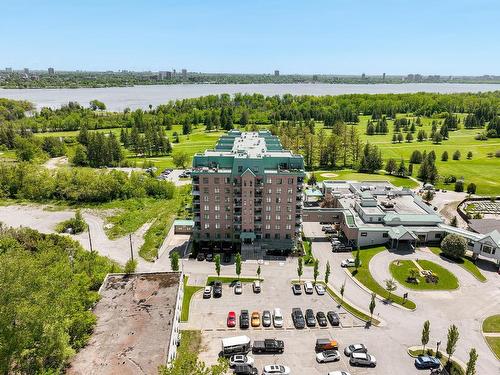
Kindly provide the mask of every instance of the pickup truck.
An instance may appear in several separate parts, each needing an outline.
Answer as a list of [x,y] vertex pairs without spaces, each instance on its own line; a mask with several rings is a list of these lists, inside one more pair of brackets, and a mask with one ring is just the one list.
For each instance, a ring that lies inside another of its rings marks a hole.
[[283,353],[284,351],[284,343],[282,340],[270,339],[266,339],[264,340],[258,341],[254,341],[252,349],[253,354],[254,353]]

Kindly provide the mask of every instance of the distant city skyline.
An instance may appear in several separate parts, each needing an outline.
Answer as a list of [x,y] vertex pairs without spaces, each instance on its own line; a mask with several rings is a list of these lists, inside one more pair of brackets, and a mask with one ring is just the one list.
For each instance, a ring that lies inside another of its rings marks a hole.
[[7,2],[1,6],[6,15],[0,24],[4,52],[0,57],[0,68],[43,70],[53,67],[56,71],[171,71],[175,66],[178,71],[213,73],[272,74],[278,69],[280,75],[298,74],[367,75],[405,75],[409,74],[469,76],[500,75],[500,50],[497,46],[500,39],[500,3],[495,0],[445,0],[437,2],[431,0],[411,1],[382,0],[378,1],[319,0],[315,2],[259,0],[247,3],[224,0],[214,2],[153,0],[146,4],[130,0],[101,2],[94,0],[69,2],[58,0],[43,2],[30,0],[22,2]]

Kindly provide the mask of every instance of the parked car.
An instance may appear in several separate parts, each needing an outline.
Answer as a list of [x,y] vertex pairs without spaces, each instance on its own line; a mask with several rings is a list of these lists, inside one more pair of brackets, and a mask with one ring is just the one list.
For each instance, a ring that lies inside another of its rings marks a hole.
[[300,295],[302,294],[302,290],[300,284],[292,284],[292,290],[295,296],[296,295]]
[[330,230],[333,229],[332,226],[328,225],[326,226],[322,226],[322,231]]
[[328,374],[326,375],[351,375],[350,373],[343,371],[331,371],[333,372],[328,372]]
[[376,365],[376,359],[374,356],[367,353],[356,352],[351,354],[350,359],[349,361],[351,365],[356,366],[362,366],[375,367]]
[[243,364],[245,365],[236,365],[234,369],[234,374],[237,375],[258,375],[258,373],[259,373],[257,368],[251,365]]
[[315,349],[316,352],[321,352],[327,350],[338,350],[338,343],[336,340],[332,340],[327,338],[321,338],[316,340]]
[[[347,259],[346,259],[341,262],[341,267],[354,267],[355,265],[355,259],[351,258]],[[360,263],[359,265],[361,265],[361,260]]]
[[198,252],[197,257],[196,259],[199,261],[201,261],[205,260],[205,254],[203,253],[199,253]]
[[328,234],[332,234],[336,232],[336,231],[333,227],[329,227],[328,229],[328,226],[325,230],[325,233]]
[[415,367],[419,369],[436,369],[440,367],[441,366],[441,362],[437,358],[432,356],[424,355],[425,356],[420,356],[415,359]]
[[214,298],[218,298],[222,296],[222,282],[220,281],[216,281],[214,282],[213,291],[213,296]]
[[305,328],[305,320],[301,309],[299,308],[293,308],[292,311],[292,320],[295,327],[295,328],[300,329]]
[[234,311],[230,311],[228,314],[227,321],[227,327],[232,328],[236,326],[236,315]]
[[291,373],[290,370],[291,369],[286,366],[282,365],[265,365],[263,369],[262,375],[288,375]]
[[308,327],[315,327],[316,325],[316,321],[313,310],[311,309],[306,309],[305,313],[305,317],[306,323]]
[[237,281],[234,287],[234,293],[238,295],[242,294],[242,283],[239,281]]
[[254,358],[250,356],[246,355],[238,354],[239,355],[234,355],[230,357],[229,363],[231,368],[236,366],[239,365],[248,365],[252,366],[254,363]]
[[326,290],[324,286],[320,284],[316,284],[315,287],[316,293],[319,295],[324,295]]
[[316,313],[316,319],[320,327],[326,327],[328,324],[327,319],[324,313],[320,311]]
[[312,282],[308,281],[307,280],[304,284],[304,292],[307,294],[312,294],[314,290]]
[[347,346],[344,350],[344,354],[349,357],[350,357],[352,353],[367,353],[368,351],[364,344],[354,344]]
[[206,253],[206,257],[205,260],[210,262],[213,261],[213,255],[212,253],[208,253],[207,255]]
[[273,312],[273,317],[274,327],[277,328],[282,328],[283,326],[283,316],[281,311],[279,308],[275,308]]
[[263,340],[255,340],[253,344],[252,351],[254,353],[261,353],[280,354],[284,352],[284,341],[275,339],[267,339]]
[[338,314],[333,311],[328,311],[327,313],[327,317],[329,321],[332,326],[339,326],[340,320]]
[[210,286],[205,286],[203,293],[203,299],[209,299],[211,297],[212,293],[212,287]]
[[254,327],[259,327],[260,325],[260,313],[256,311],[254,311],[251,316],[251,326]]
[[272,320],[270,311],[266,310],[264,310],[262,314],[262,326],[265,327],[270,327],[272,323]]
[[261,285],[260,281],[256,280],[253,283],[253,292],[256,293],[260,293],[261,291]]
[[340,359],[340,354],[338,350],[325,350],[327,351],[320,352],[316,354],[316,361],[319,363],[325,363],[339,361]]
[[230,254],[226,252],[225,254],[224,252],[223,258],[223,262],[225,263],[229,263],[231,260],[231,254]]
[[241,310],[239,320],[239,324],[241,329],[245,329],[249,328],[249,315],[248,310]]

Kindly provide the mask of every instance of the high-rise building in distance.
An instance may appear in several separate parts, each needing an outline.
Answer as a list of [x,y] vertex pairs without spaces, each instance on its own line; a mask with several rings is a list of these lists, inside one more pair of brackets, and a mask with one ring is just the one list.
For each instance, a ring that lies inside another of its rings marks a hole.
[[55,73],[55,72],[54,68],[50,67],[48,69],[48,74],[50,75],[54,75]]
[[194,240],[200,251],[227,250],[239,250],[242,244],[253,244],[263,250],[268,249],[286,251],[293,249],[301,233],[302,195],[305,174],[303,157],[283,149],[279,139],[268,131],[250,132],[243,132],[232,130],[218,140],[215,149],[196,154],[193,159],[192,184],[194,223]]
[[274,72],[274,76],[279,76],[280,75],[280,71],[279,70],[275,70]]

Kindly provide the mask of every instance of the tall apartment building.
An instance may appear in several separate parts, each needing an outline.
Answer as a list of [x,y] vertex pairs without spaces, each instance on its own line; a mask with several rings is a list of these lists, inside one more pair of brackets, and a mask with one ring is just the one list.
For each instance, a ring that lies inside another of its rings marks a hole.
[[283,149],[279,139],[268,131],[244,132],[233,130],[219,139],[214,149],[193,156],[192,184],[194,222],[194,240],[201,250],[206,249],[239,250],[242,244],[255,244],[263,250],[274,250],[287,251],[294,247],[296,239],[300,236],[302,216],[302,193],[305,174],[303,157]]
[[48,74],[50,75],[54,75],[55,73],[55,72],[54,68],[50,67],[48,69]]

